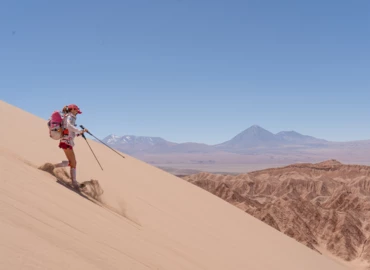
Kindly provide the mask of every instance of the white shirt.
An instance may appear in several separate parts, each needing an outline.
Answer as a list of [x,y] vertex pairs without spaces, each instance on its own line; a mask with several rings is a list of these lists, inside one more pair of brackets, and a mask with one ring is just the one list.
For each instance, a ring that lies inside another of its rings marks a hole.
[[74,146],[74,140],[75,136],[82,133],[76,126],[75,121],[76,123],[76,115],[75,117],[72,113],[68,113],[64,115],[63,122],[63,127],[64,129],[68,129],[68,135],[64,135],[61,141],[66,143],[72,146]]

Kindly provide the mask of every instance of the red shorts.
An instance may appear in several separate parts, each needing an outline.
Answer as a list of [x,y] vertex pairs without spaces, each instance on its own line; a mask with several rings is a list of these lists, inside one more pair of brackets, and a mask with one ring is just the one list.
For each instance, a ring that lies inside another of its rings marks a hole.
[[71,145],[67,144],[64,142],[60,142],[59,147],[59,148],[66,149],[71,149],[72,151],[73,147]]

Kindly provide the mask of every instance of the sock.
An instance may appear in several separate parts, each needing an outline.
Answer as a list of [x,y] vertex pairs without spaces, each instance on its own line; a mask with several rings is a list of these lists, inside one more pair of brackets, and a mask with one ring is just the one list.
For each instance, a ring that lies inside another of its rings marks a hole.
[[72,181],[72,183],[77,183],[76,178],[76,168],[72,168],[71,166],[70,171],[70,173]]

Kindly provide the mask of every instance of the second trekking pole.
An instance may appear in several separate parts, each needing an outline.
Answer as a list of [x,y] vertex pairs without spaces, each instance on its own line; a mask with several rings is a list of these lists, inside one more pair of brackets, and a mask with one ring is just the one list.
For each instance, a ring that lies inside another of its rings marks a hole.
[[[106,146],[119,155],[124,158],[125,158],[125,157],[116,151],[112,148],[96,137],[88,131],[86,131],[87,133],[95,138],[100,142]],[[83,129],[84,129],[86,128],[82,125],[79,126]]]
[[83,138],[84,138],[88,145],[93,154],[100,166],[102,170],[103,170],[103,169],[100,163],[92,149],[87,140],[84,134],[83,133],[81,134]]

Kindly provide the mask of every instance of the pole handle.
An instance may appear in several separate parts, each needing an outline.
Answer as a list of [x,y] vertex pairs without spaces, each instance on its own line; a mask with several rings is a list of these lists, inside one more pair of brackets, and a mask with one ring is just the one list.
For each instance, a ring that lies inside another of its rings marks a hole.
[[[79,126],[83,129],[84,129],[86,128],[82,125]],[[88,130],[87,133],[91,135],[91,134]]]

